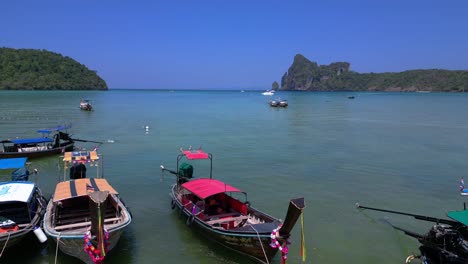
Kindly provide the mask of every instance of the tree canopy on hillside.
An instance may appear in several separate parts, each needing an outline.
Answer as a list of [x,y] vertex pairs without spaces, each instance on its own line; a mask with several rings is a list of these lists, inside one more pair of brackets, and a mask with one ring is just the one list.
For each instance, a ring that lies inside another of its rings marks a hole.
[[446,92],[463,92],[468,91],[468,71],[460,70],[444,70],[440,69],[412,70],[401,72],[375,73],[359,73],[350,71],[350,63],[346,62],[336,62],[329,65],[319,65],[315,62],[310,61],[301,54],[297,54],[294,59],[293,63],[281,79],[281,90],[288,90],[315,91],[423,91]]
[[71,58],[60,54],[44,50],[24,49],[0,48],[0,90],[98,90],[108,90],[107,85],[105,81],[97,75],[96,71],[93,71]]

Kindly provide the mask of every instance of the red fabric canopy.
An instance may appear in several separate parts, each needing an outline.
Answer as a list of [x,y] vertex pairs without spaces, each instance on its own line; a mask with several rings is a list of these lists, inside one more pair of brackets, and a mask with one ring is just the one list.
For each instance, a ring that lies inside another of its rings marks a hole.
[[187,158],[187,159],[191,160],[200,159],[208,159],[209,157],[209,155],[201,150],[182,150],[182,152]]
[[236,188],[218,180],[215,179],[203,178],[200,179],[195,179],[181,185],[183,187],[197,196],[202,199],[204,199],[208,197],[219,193],[230,192],[242,192]]

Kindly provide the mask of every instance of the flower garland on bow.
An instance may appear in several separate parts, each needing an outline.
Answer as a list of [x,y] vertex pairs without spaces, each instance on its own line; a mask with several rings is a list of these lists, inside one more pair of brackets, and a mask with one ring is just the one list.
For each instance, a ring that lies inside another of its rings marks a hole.
[[278,227],[271,232],[271,241],[270,246],[273,248],[278,248],[282,253],[282,264],[285,264],[287,259],[288,249],[288,245],[291,244],[290,241],[289,236],[286,240],[286,242],[284,246],[281,246],[281,245],[278,240],[279,235],[279,231],[282,226],[282,224],[281,223]]
[[[99,264],[103,263],[105,257],[100,250],[93,245],[91,241],[91,232],[87,231],[84,236],[84,251],[88,253],[94,264]],[[109,244],[108,239],[109,241],[109,233],[107,230],[103,230],[105,231],[104,244],[104,248],[107,253],[107,248]]]

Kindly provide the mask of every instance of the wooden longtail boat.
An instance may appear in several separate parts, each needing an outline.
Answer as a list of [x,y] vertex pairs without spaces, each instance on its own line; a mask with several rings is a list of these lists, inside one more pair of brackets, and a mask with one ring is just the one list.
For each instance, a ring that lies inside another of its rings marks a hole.
[[15,169],[12,174],[14,181],[4,182],[0,182],[0,249],[2,253],[8,248],[17,244],[25,237],[34,231],[42,243],[47,239],[40,228],[41,221],[46,209],[47,201],[42,194],[40,190],[34,182],[24,181],[16,181],[15,178],[18,174],[14,173],[20,171],[29,174],[25,166],[27,158],[11,158],[9,159],[0,159],[0,170],[7,170]]
[[[304,198],[291,199],[288,211],[284,222],[253,207],[247,201],[247,194],[236,188],[221,181],[212,178],[212,155],[201,150],[180,150],[183,152],[177,156],[177,171],[170,170],[161,165],[163,172],[167,171],[177,176],[176,183],[172,186],[171,195],[171,205],[173,209],[177,207],[186,218],[186,223],[190,228],[197,229],[206,237],[230,249],[250,257],[262,263],[269,263],[278,251],[282,251],[282,257],[286,260],[290,233],[305,206]],[[179,163],[183,157],[189,160],[210,159],[210,178],[204,178],[192,179],[193,167],[186,163]],[[243,196],[243,201],[236,196]]]
[[[99,170],[102,165],[101,160],[96,151],[79,151],[75,152],[66,152],[63,159],[64,163],[64,181],[57,184],[53,197],[48,204],[43,224],[45,233],[56,241],[60,250],[64,253],[77,258],[86,263],[95,263],[104,259],[107,253],[116,246],[124,230],[132,221],[132,216],[117,192],[102,175]],[[70,174],[71,179],[67,180],[67,169],[82,162],[96,168],[96,178],[78,178]]]
[[[66,131],[71,126],[58,126],[50,129],[43,129],[37,130],[38,133],[42,133],[43,137],[32,138],[12,139],[0,141],[0,159],[5,158],[17,158],[21,157],[34,158],[58,154],[68,151],[72,151],[74,147],[74,141]],[[52,138],[48,137],[51,133],[55,133]]]

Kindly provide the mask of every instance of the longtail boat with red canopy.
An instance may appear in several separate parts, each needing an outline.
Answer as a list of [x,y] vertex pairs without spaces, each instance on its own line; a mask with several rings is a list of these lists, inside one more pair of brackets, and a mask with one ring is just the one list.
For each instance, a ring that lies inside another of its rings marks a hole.
[[[161,165],[162,170],[176,175],[176,183],[172,186],[171,195],[171,209],[179,208],[181,214],[185,216],[187,226],[196,229],[206,237],[230,249],[250,257],[262,263],[269,263],[277,253],[281,252],[282,263],[286,263],[290,233],[305,207],[304,197],[290,200],[286,217],[284,222],[253,207],[247,200],[247,193],[237,188],[212,177],[212,154],[207,153],[200,149],[194,150],[182,150],[177,157],[177,171],[171,170]],[[210,177],[193,179],[193,166],[185,162],[181,160],[210,160]]]
[[[66,152],[63,157],[64,167],[63,181],[59,182],[56,186],[54,194],[47,207],[43,223],[44,230],[49,237],[53,238],[62,252],[79,259],[86,263],[102,263],[107,255],[117,244],[124,230],[132,221],[132,216],[116,190],[102,175],[102,158],[96,151],[77,151],[73,152]],[[86,165],[96,168],[96,174],[87,172]],[[69,179],[67,176],[69,171]]]

